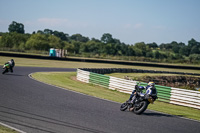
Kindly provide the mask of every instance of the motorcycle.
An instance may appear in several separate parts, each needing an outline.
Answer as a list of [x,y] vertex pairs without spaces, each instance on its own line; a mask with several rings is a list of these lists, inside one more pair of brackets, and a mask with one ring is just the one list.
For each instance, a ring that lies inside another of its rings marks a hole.
[[2,69],[2,74],[6,74],[4,73],[9,72],[10,66],[9,64],[5,64]]
[[124,110],[129,109],[129,111],[133,111],[134,113],[139,115],[143,113],[147,108],[150,103],[153,104],[154,102],[157,98],[157,96],[155,95],[145,95],[143,92],[144,89],[146,89],[142,86],[140,86],[136,85],[135,87],[135,91],[136,90],[134,94],[135,100],[127,101],[120,106],[120,110],[122,111],[126,111]]

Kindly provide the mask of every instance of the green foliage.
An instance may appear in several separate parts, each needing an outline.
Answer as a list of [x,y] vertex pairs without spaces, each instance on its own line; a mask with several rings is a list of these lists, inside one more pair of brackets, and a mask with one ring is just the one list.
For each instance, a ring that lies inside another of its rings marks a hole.
[[[61,39],[53,35],[49,35],[47,39],[47,43],[48,42],[50,47],[54,48],[58,48],[62,49],[63,48],[63,44],[61,43]],[[47,37],[46,35],[45,37]],[[47,50],[48,50],[48,49],[47,48]]]
[[200,59],[200,54],[191,54],[189,57],[190,62],[193,63],[197,63]]
[[33,35],[32,35],[26,43],[25,47],[27,48],[25,49],[31,50],[29,49],[34,50],[49,50],[50,46],[48,41],[48,37],[44,35],[40,34],[35,34]]
[[2,35],[0,42],[0,47],[6,47],[18,49],[24,49],[25,44],[28,39],[30,36],[29,34],[24,34],[13,32],[9,33],[6,33]]
[[14,21],[9,25],[8,31],[9,29],[9,32],[15,32],[24,34],[25,33],[24,26],[22,23],[18,23]]
[[75,34],[71,36],[70,39],[76,41],[82,42],[86,42],[90,40],[89,39],[88,37],[85,37],[80,34]]

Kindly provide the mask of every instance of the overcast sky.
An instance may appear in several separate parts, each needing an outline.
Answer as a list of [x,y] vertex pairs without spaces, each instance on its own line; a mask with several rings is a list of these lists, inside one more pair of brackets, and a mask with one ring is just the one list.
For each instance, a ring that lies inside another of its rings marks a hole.
[[0,0],[0,32],[8,32],[8,26],[14,21],[24,24],[26,34],[34,31],[48,29],[60,31],[71,35],[79,33],[86,37],[100,39],[104,33],[110,33],[112,36],[127,44],[134,44],[138,42],[142,42],[149,43],[156,42],[158,45],[162,43],[170,43],[173,41],[182,42],[186,44],[192,38],[200,42],[200,0]]

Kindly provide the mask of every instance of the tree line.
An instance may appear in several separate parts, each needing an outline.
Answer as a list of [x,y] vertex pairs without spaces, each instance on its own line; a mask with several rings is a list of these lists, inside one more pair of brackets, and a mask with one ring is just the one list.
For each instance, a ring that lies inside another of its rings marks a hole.
[[109,33],[104,33],[100,39],[86,37],[80,34],[76,34],[70,35],[61,31],[54,31],[50,29],[47,29],[35,31],[31,34],[25,33],[24,26],[23,24],[14,21],[9,25],[8,30],[9,32],[6,33],[0,32],[0,48],[9,48],[22,51],[34,50],[41,51],[49,51],[50,48],[54,48],[67,50],[68,55],[89,57],[106,58],[122,59],[131,60],[145,61],[166,62],[191,63],[200,63],[199,58],[200,60],[200,43],[194,39],[189,40],[187,45],[181,42],[172,41],[171,43],[163,43],[159,45],[155,42],[151,43],[140,42],[133,44],[135,45],[126,44],[115,38]]

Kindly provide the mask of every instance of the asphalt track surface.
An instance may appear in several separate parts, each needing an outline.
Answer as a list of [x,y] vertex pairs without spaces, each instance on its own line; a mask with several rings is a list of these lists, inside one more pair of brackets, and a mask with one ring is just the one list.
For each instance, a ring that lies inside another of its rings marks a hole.
[[67,90],[48,85],[34,80],[28,77],[29,74],[34,72],[55,71],[69,71],[67,72],[77,71],[74,69],[42,68],[23,67],[14,67],[14,73],[9,73],[4,75],[0,74],[0,122],[21,130],[27,133],[125,133],[129,132],[134,133],[148,133],[146,132],[155,133],[200,133],[200,122],[160,113],[148,111],[141,115],[135,115],[134,113],[126,111],[122,112],[119,110],[120,104],[113,102],[96,98]]

